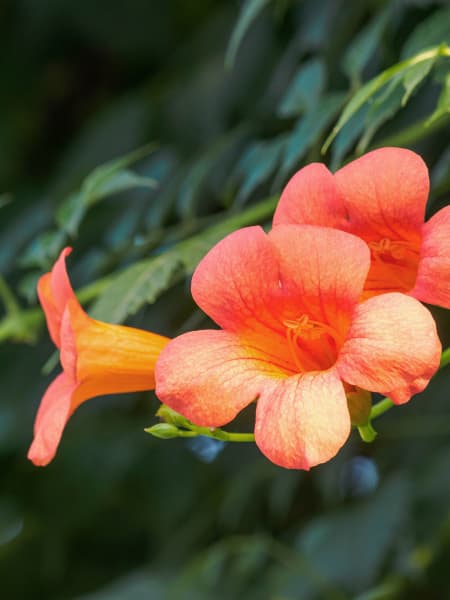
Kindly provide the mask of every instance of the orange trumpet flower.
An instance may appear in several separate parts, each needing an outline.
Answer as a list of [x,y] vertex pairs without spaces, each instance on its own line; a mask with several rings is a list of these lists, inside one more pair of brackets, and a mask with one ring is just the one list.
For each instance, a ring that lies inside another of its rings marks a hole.
[[388,293],[358,303],[370,265],[370,254],[367,245],[356,236],[330,228],[294,225],[275,227],[267,236],[260,227],[251,227],[234,232],[216,245],[198,265],[192,280],[192,293],[196,302],[222,329],[189,332],[176,338],[162,351],[156,366],[156,393],[160,400],[199,426],[219,427],[231,421],[245,407],[256,400],[255,442],[270,460],[283,467],[306,469],[333,458],[350,434],[352,405],[362,389],[387,394],[397,404],[407,402],[412,395],[424,389],[439,366],[441,348],[434,321],[429,311],[415,299],[399,293]]
[[144,330],[101,322],[90,318],[80,306],[72,288],[66,271],[65,258],[72,251],[66,247],[61,253],[51,272],[42,276],[38,284],[38,295],[47,320],[50,336],[58,349],[63,370],[52,382],[42,398],[35,421],[34,438],[27,456],[37,466],[46,466],[54,457],[67,421],[79,405],[89,399],[99,395],[148,390],[155,388],[154,370],[157,357],[170,339]]
[[424,223],[425,208],[429,192],[428,169],[420,156],[411,151],[400,148],[382,148],[371,152],[351,162],[333,174],[322,164],[314,163],[299,170],[288,183],[282,194],[273,219],[273,225],[298,224],[309,224],[337,228],[355,234],[367,243],[371,252],[371,266],[364,287],[363,298],[394,291],[405,293],[427,303],[450,308],[450,206],[445,207]]

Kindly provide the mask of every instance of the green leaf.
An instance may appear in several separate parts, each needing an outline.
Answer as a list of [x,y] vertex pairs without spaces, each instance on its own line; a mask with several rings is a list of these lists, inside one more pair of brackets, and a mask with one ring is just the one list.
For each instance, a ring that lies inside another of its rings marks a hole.
[[37,290],[37,283],[42,274],[41,270],[38,271],[31,271],[21,278],[18,284],[17,289],[19,293],[22,297],[26,299],[29,304],[35,304],[37,297],[36,288]]
[[341,107],[345,98],[345,94],[339,93],[333,93],[323,97],[310,112],[306,113],[298,122],[288,141],[282,160],[282,166],[274,186],[283,185],[285,179],[299,163],[309,148],[318,141],[320,137]]
[[334,171],[341,167],[344,158],[363,133],[365,127],[367,115],[370,107],[369,104],[365,104],[356,112],[351,121],[344,125],[344,126],[337,135],[332,148],[331,169]]
[[[342,511],[321,516],[310,522],[301,532],[298,542],[298,548],[311,565],[311,569],[328,581],[342,585],[354,592],[360,592],[373,584],[387,553],[398,538],[408,509],[408,500],[409,488],[407,480],[401,477],[391,477],[376,494]],[[356,571],[351,559],[358,556],[358,567]]]
[[65,234],[60,230],[50,230],[41,234],[33,240],[20,257],[18,261],[19,265],[23,267],[39,267],[43,270],[49,270],[56,256],[65,242]]
[[121,323],[129,314],[135,314],[144,303],[153,303],[160,294],[183,276],[183,264],[178,252],[172,249],[159,256],[141,261],[126,269],[118,276],[114,280],[99,297],[92,308],[91,315],[95,318],[114,323]]
[[450,73],[448,73],[441,94],[440,94],[436,108],[426,122],[426,126],[428,127],[442,117],[447,116],[450,112]]
[[376,50],[380,43],[381,37],[390,19],[391,13],[391,5],[388,4],[387,9],[379,13],[354,39],[346,51],[343,58],[342,65],[344,71],[353,82],[358,81],[365,67]]
[[154,189],[157,183],[152,179],[138,175],[126,168],[130,164],[142,158],[154,149],[155,145],[148,145],[124,156],[99,166],[86,177],[79,190],[69,195],[58,211],[56,216],[58,224],[67,234],[74,236],[88,208],[105,198],[114,194],[138,187],[149,187]]
[[357,93],[353,96],[345,107],[340,116],[337,123],[323,145],[321,153],[325,153],[337,134],[350,119],[371,97],[396,76],[403,75],[410,69],[423,62],[441,56],[450,56],[450,49],[446,46],[439,46],[423,52],[411,58],[398,63],[387,69],[359,89]]
[[424,80],[430,72],[438,57],[433,57],[414,66],[406,72],[403,78],[403,84],[405,91],[401,103],[404,107],[416,89]]
[[268,179],[275,169],[279,161],[283,149],[286,144],[286,136],[283,135],[269,141],[257,141],[251,144],[249,148],[244,152],[235,169],[234,177],[241,178],[242,182],[236,197],[235,205],[242,206],[259,185]]
[[325,85],[326,71],[323,61],[319,59],[311,59],[305,63],[299,68],[286,92],[283,97],[277,109],[277,114],[281,117],[291,117],[296,116],[304,110],[311,110],[317,102],[323,91]]
[[96,189],[85,200],[89,205],[105,197],[137,187],[147,187],[154,190],[157,186],[157,182],[153,179],[138,175],[130,170],[128,169],[122,169],[113,173],[112,173],[102,181],[100,181]]
[[400,77],[393,78],[371,105],[366,117],[365,130],[359,141],[357,148],[357,153],[360,154],[364,152],[377,131],[384,123],[395,115],[401,106],[402,99],[404,95],[404,90],[402,86],[402,81]]
[[225,57],[225,66],[228,68],[232,68],[234,64],[238,49],[247,31],[252,23],[269,2],[269,0],[245,0],[243,4],[237,21],[230,38]]
[[401,58],[406,59],[430,47],[439,45],[443,43],[450,45],[450,9],[446,8],[441,10],[433,12],[429,17],[420,22],[407,39],[402,49]]
[[265,201],[239,214],[223,220],[217,225],[211,227],[199,234],[179,243],[160,255],[140,261],[120,272],[102,292],[92,308],[91,315],[102,320],[115,323],[123,322],[128,315],[134,314],[146,303],[152,303],[166,290],[180,280],[186,275],[192,273],[200,260],[212,246],[229,233],[240,227],[259,222],[272,214],[277,199],[270,198]]

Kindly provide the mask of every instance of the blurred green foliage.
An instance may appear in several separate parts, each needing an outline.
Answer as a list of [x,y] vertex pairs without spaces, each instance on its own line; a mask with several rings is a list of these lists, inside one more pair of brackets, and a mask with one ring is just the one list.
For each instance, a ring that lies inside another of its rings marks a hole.
[[[450,598],[450,381],[448,367],[410,405],[390,411],[376,423],[380,435],[372,446],[363,444],[355,435],[335,460],[308,473],[283,471],[266,461],[252,444],[228,444],[205,439],[160,441],[144,434],[159,404],[151,394],[98,399],[80,409],[69,424],[56,460],[43,471],[25,461],[35,409],[49,380],[40,371],[52,352],[36,302],[35,283],[65,244],[76,248],[68,266],[74,282],[93,313],[105,320],[124,321],[172,336],[206,323],[189,296],[189,275],[205,251],[227,232],[246,224],[269,222],[277,196],[291,174],[309,161],[324,160],[335,169],[364,150],[385,145],[408,146],[421,154],[429,165],[432,185],[429,215],[448,202],[450,190],[450,57],[450,11],[446,0],[350,1],[339,0],[147,1],[4,0],[0,7],[2,81],[0,85],[0,271],[0,339],[2,395],[0,405],[0,574],[2,597],[10,599],[143,600],[263,599],[284,600],[427,598]],[[448,312],[434,310],[444,346],[450,343]],[[250,431],[252,414],[244,412],[237,425]]]

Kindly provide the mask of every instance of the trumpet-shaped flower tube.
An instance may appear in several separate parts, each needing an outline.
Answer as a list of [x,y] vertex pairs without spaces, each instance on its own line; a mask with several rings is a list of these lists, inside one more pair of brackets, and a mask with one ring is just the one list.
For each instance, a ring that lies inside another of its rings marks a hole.
[[214,247],[199,264],[193,276],[192,293],[196,302],[222,329],[189,332],[171,341],[161,354],[156,365],[156,393],[160,400],[199,426],[218,427],[231,421],[244,407],[256,400],[255,440],[261,451],[273,462],[284,467],[305,469],[331,459],[345,442],[350,432],[351,422],[346,394],[357,395],[361,389],[387,394],[398,404],[407,402],[411,396],[424,388],[438,367],[441,348],[432,316],[416,299],[397,293],[389,293],[357,304],[371,263],[368,246],[356,236],[331,228],[288,225],[276,227],[268,235],[259,227],[246,228],[231,234]]
[[298,171],[287,184],[281,196],[273,221],[274,226],[285,224],[313,224],[341,229],[361,237],[369,246],[371,253],[371,266],[365,285],[363,298],[394,291],[406,293],[424,302],[450,308],[450,207],[445,207],[435,214],[428,222],[424,223],[425,209],[429,191],[428,169],[420,156],[409,150],[398,148],[383,148],[371,152],[348,164],[333,174],[322,164],[314,163]]
[[159,353],[169,340],[153,333],[129,327],[104,323],[90,318],[80,306],[71,286],[66,270],[65,259],[72,249],[66,248],[62,252],[51,272],[42,276],[38,284],[38,295],[45,314],[50,335],[60,352],[60,358],[63,370],[52,382],[42,398],[35,421],[34,438],[27,456],[37,466],[46,466],[54,457],[67,421],[80,404],[93,397],[101,395],[154,389],[154,367]]

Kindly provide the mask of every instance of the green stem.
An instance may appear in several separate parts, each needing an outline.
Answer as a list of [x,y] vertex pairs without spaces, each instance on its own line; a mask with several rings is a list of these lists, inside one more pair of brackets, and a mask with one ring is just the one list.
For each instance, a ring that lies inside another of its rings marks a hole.
[[218,428],[198,427],[194,425],[190,425],[190,430],[196,434],[212,438],[217,440],[231,442],[255,442],[255,437],[253,433],[240,433],[228,432]]
[[369,421],[371,421],[376,418],[388,411],[388,410],[394,406],[394,404],[389,398],[385,397],[384,399],[373,405],[370,412]]

